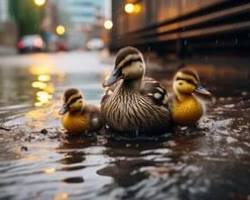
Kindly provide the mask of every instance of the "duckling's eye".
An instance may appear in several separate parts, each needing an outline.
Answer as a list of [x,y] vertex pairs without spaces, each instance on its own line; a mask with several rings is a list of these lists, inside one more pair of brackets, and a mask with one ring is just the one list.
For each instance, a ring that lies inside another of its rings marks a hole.
[[180,87],[182,85],[184,84],[181,82],[179,82]]
[[186,79],[182,78],[179,78],[178,76],[177,80],[181,80],[186,82],[192,85],[196,86],[196,84],[193,80],[189,79],[184,78]]

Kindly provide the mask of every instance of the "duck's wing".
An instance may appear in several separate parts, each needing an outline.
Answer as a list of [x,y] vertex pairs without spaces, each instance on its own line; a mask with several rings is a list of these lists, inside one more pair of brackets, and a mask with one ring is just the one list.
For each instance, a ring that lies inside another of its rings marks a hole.
[[88,104],[87,104],[84,109],[83,113],[87,114],[90,120],[90,131],[96,131],[100,129],[102,127],[103,123],[102,116],[101,118],[100,108],[94,105]]
[[153,102],[157,105],[166,107],[167,109],[169,105],[167,90],[166,92],[166,90],[159,82],[154,79],[149,77],[145,77],[143,80],[143,84],[141,89],[141,93],[151,98]]

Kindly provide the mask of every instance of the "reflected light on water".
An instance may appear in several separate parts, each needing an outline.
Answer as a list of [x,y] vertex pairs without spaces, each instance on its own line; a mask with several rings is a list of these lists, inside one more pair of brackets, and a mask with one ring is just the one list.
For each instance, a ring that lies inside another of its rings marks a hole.
[[41,106],[39,105],[47,104],[52,98],[52,94],[51,96],[48,92],[44,91],[38,91],[36,94],[37,98],[36,96],[37,102],[34,104],[37,106]]
[[36,79],[31,83],[32,88],[36,89],[35,94],[36,94],[35,99],[34,105],[37,107],[39,107],[49,104],[52,99],[54,91],[54,87],[51,81],[52,77],[51,78],[51,73],[52,73],[50,69],[53,66],[37,66],[33,65],[35,66],[31,66],[29,72],[33,75],[35,75]]
[[47,86],[47,84],[42,82],[37,81],[33,81],[35,82],[32,82],[32,87],[35,88],[42,89],[42,90],[46,88]]
[[51,80],[51,79],[50,75],[46,74],[42,74],[38,76],[38,80],[42,82],[46,82]]
[[42,66],[36,65],[34,65],[29,68],[29,72],[33,75],[39,75],[50,74],[52,73],[52,69],[54,69],[54,67],[49,65],[40,65]]
[[56,172],[56,169],[52,167],[44,169],[44,173],[47,174],[52,174]]
[[57,193],[54,198],[54,200],[67,200],[69,198],[69,194],[66,192],[59,192],[61,193]]

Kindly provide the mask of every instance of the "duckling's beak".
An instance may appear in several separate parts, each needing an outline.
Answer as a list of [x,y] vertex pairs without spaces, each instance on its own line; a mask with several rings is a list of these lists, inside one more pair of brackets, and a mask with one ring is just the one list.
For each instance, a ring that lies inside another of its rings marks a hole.
[[195,89],[195,93],[210,97],[213,95],[204,87],[200,85]]
[[69,111],[69,110],[67,105],[63,105],[61,109],[59,110],[59,114],[62,115]]
[[103,86],[103,87],[107,87],[112,85],[124,77],[122,75],[121,69],[117,68],[115,68],[112,72],[109,78],[108,79],[104,81]]

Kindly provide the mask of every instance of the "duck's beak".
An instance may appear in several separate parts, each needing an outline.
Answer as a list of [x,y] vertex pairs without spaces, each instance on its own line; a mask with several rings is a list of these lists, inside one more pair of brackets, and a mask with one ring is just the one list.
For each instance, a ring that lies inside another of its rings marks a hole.
[[62,115],[69,111],[68,106],[67,105],[63,105],[59,111],[59,115]]
[[212,95],[206,88],[200,85],[195,89],[195,93],[206,96],[211,97]]
[[121,69],[115,68],[112,72],[110,76],[107,80],[104,81],[103,86],[106,87],[113,85],[115,83],[121,79],[122,79],[122,76]]

